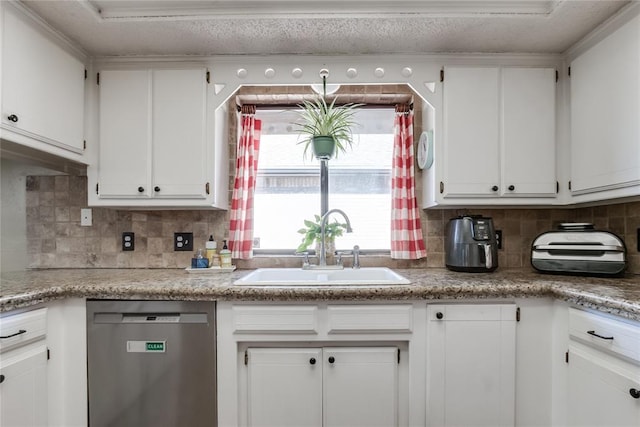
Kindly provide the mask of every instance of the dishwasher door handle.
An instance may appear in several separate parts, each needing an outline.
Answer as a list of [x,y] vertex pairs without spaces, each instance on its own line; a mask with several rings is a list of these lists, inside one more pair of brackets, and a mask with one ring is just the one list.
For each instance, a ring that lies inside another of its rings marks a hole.
[[206,313],[95,313],[93,317],[93,323],[98,324],[179,324],[192,323],[205,324],[210,322]]

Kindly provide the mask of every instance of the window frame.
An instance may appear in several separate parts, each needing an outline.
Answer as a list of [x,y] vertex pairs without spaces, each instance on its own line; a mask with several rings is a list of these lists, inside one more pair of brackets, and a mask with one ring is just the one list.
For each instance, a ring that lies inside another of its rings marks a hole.
[[[285,256],[300,257],[301,253],[296,252],[296,248],[279,249],[271,248],[255,248],[254,246],[253,251],[255,257]],[[286,173],[290,172],[297,175],[305,175],[320,178],[320,166],[312,168],[289,169],[287,168],[273,168],[274,171]],[[360,249],[360,253],[364,255],[385,256],[389,256],[391,252],[390,246],[389,249],[381,248],[370,248]],[[296,110],[300,108],[296,105],[278,105],[277,107],[266,105],[257,105],[257,113],[261,110],[266,110],[270,109],[277,110]],[[362,105],[361,110],[373,110],[386,109],[393,113],[395,105],[384,105]],[[312,256],[316,255],[315,249],[310,246],[305,252]],[[392,161],[393,149],[393,131],[392,134],[390,161]],[[390,206],[392,194],[391,188],[389,188],[388,196]],[[336,252],[348,253],[350,251],[345,249],[336,250]],[[391,169],[381,168],[381,170],[388,170],[391,177],[392,167],[391,165]],[[391,219],[389,216],[389,226],[384,229],[390,230],[390,223]],[[343,170],[357,170],[357,168],[346,168]],[[263,139],[264,135],[265,124],[263,119]],[[258,176],[262,174],[259,167]],[[320,196],[320,189],[318,186],[318,196]],[[389,235],[389,247],[391,243],[391,238]],[[261,151],[264,143],[261,140]],[[337,194],[332,192],[329,189],[329,194]],[[254,237],[255,235],[255,221],[254,223]],[[254,219],[257,216],[254,210]],[[393,128],[393,121],[391,125]]]

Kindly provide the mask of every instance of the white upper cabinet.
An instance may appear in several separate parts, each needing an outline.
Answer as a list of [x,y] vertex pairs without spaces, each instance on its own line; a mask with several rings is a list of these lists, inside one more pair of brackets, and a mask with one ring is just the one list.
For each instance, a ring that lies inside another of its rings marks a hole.
[[425,208],[440,205],[471,205],[554,204],[557,188],[556,178],[555,109],[556,71],[551,68],[499,67],[446,67],[444,71],[443,105],[441,141],[436,143],[434,169],[424,174],[426,186]]
[[615,197],[635,196],[639,194],[640,172],[640,16],[636,16],[617,30],[580,55],[571,62],[571,190],[575,202],[611,199]]
[[101,198],[116,197],[149,197],[151,134],[149,124],[151,71],[145,70],[116,70],[101,72],[100,90],[99,179],[99,193]]
[[85,67],[82,61],[75,56],[47,30],[12,5],[2,4],[2,116],[0,122],[0,136],[4,139],[46,152],[78,161],[83,161],[84,141],[84,107]]
[[445,73],[444,96],[444,177],[444,198],[461,197],[495,196],[499,190],[500,177],[499,154],[499,68],[446,68]]
[[500,195],[512,197],[555,197],[557,189],[556,171],[555,116],[556,70],[548,68],[502,68],[502,101],[501,174]]
[[99,140],[97,176],[90,174],[89,186],[90,204],[108,206],[170,207],[174,206],[195,207],[227,207],[217,203],[227,196],[215,188],[214,169],[218,165],[227,163],[220,150],[214,150],[214,142],[209,131],[211,126],[207,108],[208,94],[207,71],[205,67],[196,66],[189,68],[142,68],[102,69],[99,74]]

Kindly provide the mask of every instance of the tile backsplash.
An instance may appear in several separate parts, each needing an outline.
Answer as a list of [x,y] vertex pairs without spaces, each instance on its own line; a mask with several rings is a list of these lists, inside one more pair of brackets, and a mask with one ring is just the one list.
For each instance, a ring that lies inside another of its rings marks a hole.
[[[193,252],[173,252],[173,232],[194,232],[194,248],[203,248],[209,235],[213,234],[221,249],[222,240],[228,236],[229,213],[225,211],[205,210],[118,210],[110,208],[93,208],[93,226],[80,227],[80,209],[87,206],[87,181],[85,176],[28,176],[26,182],[27,248],[30,268],[183,268],[189,265]],[[428,255],[426,259],[412,261],[404,260],[392,260],[387,256],[363,256],[360,263],[365,266],[385,266],[399,268],[444,268],[444,245],[446,225],[449,219],[461,214],[479,214],[493,218],[495,227],[503,232],[503,249],[499,251],[499,268],[530,268],[530,246],[536,235],[553,229],[560,222],[593,222],[598,229],[614,232],[625,240],[628,250],[629,271],[640,275],[640,254],[637,250],[636,229],[640,227],[640,201],[595,207],[576,208],[504,209],[450,209],[421,211],[422,228]],[[346,86],[339,92],[365,96],[368,101],[389,102],[390,96],[397,100],[412,93],[407,86],[372,85],[368,86]],[[301,90],[297,87],[264,87],[245,88],[239,92],[239,100],[248,102],[265,101],[281,102]],[[292,256],[258,257],[248,261],[234,260],[238,268],[276,267],[296,267],[301,265],[301,260]],[[237,135],[235,108],[229,108],[229,172],[233,176],[235,164],[235,142]],[[135,234],[135,251],[122,252],[121,234],[132,230]],[[422,112],[420,103],[416,103],[414,111],[416,116],[414,135],[420,135]],[[420,169],[416,169],[416,194],[421,195],[422,178]],[[230,196],[234,177],[230,176]],[[355,102],[361,102],[359,98],[351,98]]]
[[[93,226],[87,227],[80,226],[80,209],[87,206],[87,182],[84,176],[28,176],[26,182],[27,240],[30,268],[182,268],[189,265],[192,252],[173,252],[173,233],[177,231],[194,232],[194,248],[203,247],[209,235],[213,234],[220,245],[228,233],[228,212],[209,210],[159,210],[145,211],[119,210],[108,208],[92,208]],[[640,225],[640,201],[605,206],[570,209],[451,209],[423,211],[423,229],[428,255],[427,260],[407,261],[391,260],[387,257],[363,257],[363,265],[384,265],[400,268],[417,268],[444,267],[444,242],[446,225],[449,219],[460,214],[479,214],[492,217],[496,228],[502,230],[504,244],[499,253],[499,268],[529,268],[530,246],[537,234],[553,229],[560,222],[593,222],[597,228],[614,232],[625,240],[628,250],[629,272],[640,274],[640,256],[637,250],[636,230]],[[248,261],[237,261],[238,266],[248,268],[271,266],[299,266],[300,260],[293,257],[258,257]],[[122,252],[121,237],[123,231],[133,231],[135,235],[135,251]]]

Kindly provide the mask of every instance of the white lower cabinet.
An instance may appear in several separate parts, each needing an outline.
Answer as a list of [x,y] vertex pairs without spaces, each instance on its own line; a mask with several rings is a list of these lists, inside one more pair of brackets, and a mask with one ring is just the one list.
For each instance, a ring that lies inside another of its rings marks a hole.
[[425,382],[424,347],[426,308],[424,303],[393,302],[387,303],[288,303],[284,302],[238,303],[220,301],[217,305],[218,345],[217,351],[218,409],[218,424],[222,427],[262,426],[393,427],[425,426],[424,394]]
[[512,304],[449,304],[428,306],[427,353],[427,426],[513,426],[515,422],[516,348],[516,306]]
[[640,425],[640,324],[616,319],[611,317],[571,308],[569,312],[569,327],[568,376],[567,399],[568,403],[567,426],[597,426],[622,427]]
[[33,426],[48,426],[48,400],[47,377],[48,350],[45,342],[46,332],[47,312],[45,308],[14,314],[10,312],[0,318],[0,425],[4,427]]
[[251,348],[247,350],[248,376],[248,426],[398,426],[398,349],[394,347],[326,347],[322,348]]
[[48,426],[47,415],[47,347],[43,344],[14,356],[3,356],[0,360],[0,425],[8,427],[27,426]]
[[568,426],[640,426],[640,367],[618,363],[587,349],[571,346],[569,353]]

